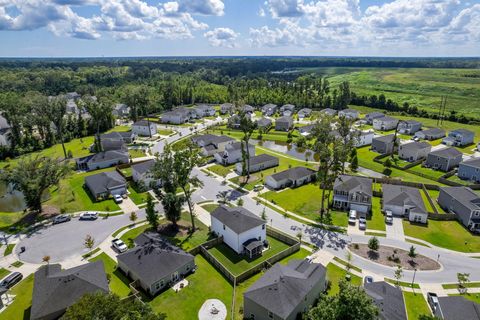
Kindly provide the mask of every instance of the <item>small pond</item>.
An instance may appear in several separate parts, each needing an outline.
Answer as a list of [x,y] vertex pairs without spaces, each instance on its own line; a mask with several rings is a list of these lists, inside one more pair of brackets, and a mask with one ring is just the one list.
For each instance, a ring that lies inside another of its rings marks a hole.
[[24,197],[22,193],[18,191],[12,189],[5,184],[0,182],[0,212],[14,212],[23,211],[26,207]]
[[[318,161],[318,155],[311,150],[304,148],[297,147],[295,144],[288,144],[284,142],[272,141],[262,141],[251,139],[252,144],[261,146],[276,152],[286,154],[291,156],[300,160]],[[313,159],[311,158],[314,154]]]

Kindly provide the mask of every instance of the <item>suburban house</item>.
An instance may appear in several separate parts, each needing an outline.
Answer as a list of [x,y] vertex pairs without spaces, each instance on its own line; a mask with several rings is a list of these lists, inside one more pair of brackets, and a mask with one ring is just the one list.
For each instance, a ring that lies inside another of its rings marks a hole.
[[135,164],[131,166],[132,172],[132,178],[134,182],[147,188],[155,186],[160,186],[161,184],[160,179],[154,179],[153,175],[151,171],[155,164],[155,160],[151,159],[140,163]]
[[370,212],[372,207],[372,179],[358,176],[341,175],[336,178],[333,188],[334,197],[333,195],[333,207],[343,210],[355,210],[363,216]]
[[421,142],[412,142],[401,144],[398,148],[398,152],[399,158],[410,162],[419,161],[417,160],[425,159],[430,152],[432,147],[430,143],[423,141]]
[[251,212],[242,207],[235,207],[233,208],[222,205],[214,210],[211,214],[211,230],[218,236],[222,236],[224,243],[238,254],[244,254],[251,258],[261,254],[266,243],[266,221],[265,221]]
[[136,122],[132,125],[132,133],[138,136],[151,136],[157,134],[157,124],[154,122],[149,121],[145,120],[141,120]]
[[442,297],[438,297],[438,303],[433,308],[433,314],[436,318],[446,320],[480,320],[480,304],[467,299],[462,296],[444,296]]
[[386,116],[374,119],[373,120],[373,127],[375,130],[386,131],[387,131],[395,129],[399,121],[398,119],[389,116]]
[[377,281],[379,282],[364,283],[364,291],[371,297],[374,303],[379,308],[379,319],[386,320],[407,320],[407,315],[405,303],[402,290],[399,288],[384,281]]
[[[262,154],[260,155],[251,157],[249,161],[249,172],[251,173],[261,171],[270,168],[275,167],[279,165],[279,159],[276,157],[266,154]],[[242,174],[243,168],[243,163],[239,162],[236,165],[236,171],[238,174]]]
[[280,114],[287,117],[291,117],[294,114],[295,110],[295,106],[291,104],[286,104],[280,107]]
[[75,101],[76,100],[70,99],[66,101],[66,114],[72,114],[79,115],[81,114],[80,107],[79,109],[77,105]]
[[462,160],[462,153],[456,149],[452,147],[448,147],[430,152],[427,156],[427,159],[425,163],[425,166],[433,169],[447,172],[458,166]]
[[266,177],[265,181],[266,185],[273,189],[281,189],[287,187],[298,187],[307,183],[314,180],[316,173],[314,170],[304,167],[294,167],[271,175]]
[[355,120],[359,119],[360,115],[360,112],[354,109],[345,109],[338,112],[338,114],[339,117],[344,117],[348,119]]
[[[374,137],[372,140],[372,145],[371,150],[381,154],[389,154],[393,152],[394,152],[394,141],[395,135],[393,134],[389,134],[391,135],[380,136]],[[399,139],[397,137],[397,143]]]
[[130,114],[130,107],[129,107],[125,104],[116,104],[114,107],[112,112],[114,116],[121,118],[125,118],[129,116]]
[[461,187],[441,187],[438,199],[437,200],[440,206],[446,211],[456,214],[457,218],[465,227],[474,232],[480,232],[480,196],[471,189],[463,186]]
[[366,124],[372,125],[375,118],[376,119],[385,117],[385,114],[381,112],[372,112],[365,115],[364,120],[368,123]]
[[[241,117],[239,114],[235,114],[231,116],[230,116],[227,121],[227,125],[229,128],[238,129],[240,126],[241,121]],[[245,113],[243,116],[251,119],[252,115],[249,113]]]
[[384,212],[388,210],[392,212],[394,216],[407,217],[409,221],[422,223],[426,223],[428,218],[428,213],[421,195],[419,189],[402,185],[382,184],[383,200],[383,210]]
[[414,120],[405,120],[401,122],[400,123],[398,127],[398,132],[402,134],[411,135],[412,135],[421,130],[423,124],[421,122]]
[[295,259],[290,261],[287,265],[276,263],[269,269],[253,284],[244,292],[243,314],[246,319],[265,320],[275,319],[288,320],[296,320],[313,305],[320,295],[326,288],[326,269],[322,264],[310,262],[309,260],[299,260]]
[[66,309],[74,304],[86,294],[100,292],[107,294],[109,291],[109,286],[103,263],[102,261],[96,261],[68,269],[62,269],[61,264],[49,264],[41,266],[34,274],[34,280],[32,298],[32,303],[30,311],[30,320],[52,320],[57,319],[65,313]]
[[143,233],[133,240],[137,246],[117,256],[118,264],[118,268],[134,281],[146,292],[152,296],[169,287],[194,271],[196,268],[194,256],[177,247],[172,245],[158,235],[153,233]]
[[270,116],[274,115],[277,111],[277,105],[273,104],[267,104],[262,107],[262,114],[265,116]]
[[445,130],[438,128],[433,128],[424,130],[420,131],[417,131],[414,135],[415,138],[426,140],[430,140],[430,141],[439,139],[444,138],[446,134]]
[[249,105],[244,105],[241,109],[244,113],[251,114],[253,114],[255,110],[255,108],[253,106]]
[[216,112],[216,111],[213,106],[211,106],[203,104],[203,105],[194,106],[193,108],[196,113],[197,118],[201,118],[209,116],[215,116]]
[[[225,145],[224,151],[221,151],[214,154],[215,159],[219,164],[226,165],[233,164],[238,162],[242,160],[242,142],[233,142]],[[252,158],[255,154],[255,147],[249,143],[245,150]]]
[[337,115],[337,110],[335,110],[330,108],[327,108],[320,110],[320,112],[325,114],[329,116],[333,116]]
[[312,132],[312,131],[315,126],[314,124],[309,124],[311,125],[308,125],[301,127],[298,128],[299,133],[304,136],[309,136]]
[[112,195],[122,195],[127,193],[127,181],[116,171],[109,171],[107,172],[103,172],[85,177],[84,183],[85,187],[89,190],[91,194],[96,200],[101,199],[105,199]]
[[374,131],[372,130],[366,130],[364,131],[357,131],[355,135],[355,147],[360,147],[372,144],[374,136]]
[[161,123],[179,124],[183,124],[196,117],[196,112],[192,109],[190,108],[180,107],[173,110],[166,112],[161,115]]
[[278,131],[289,131],[293,126],[294,121],[292,117],[288,116],[284,116],[277,118],[275,122],[275,130]]
[[[100,135],[100,140],[102,151],[121,150],[128,150],[126,144],[132,143],[135,139],[135,135],[130,131],[128,132],[113,132],[105,134]],[[95,147],[94,143],[90,148],[91,151],[94,151]]]
[[192,142],[199,146],[202,150],[200,152],[202,156],[210,156],[218,152],[221,152],[225,150],[225,146],[236,141],[232,138],[224,135],[219,136],[210,134],[206,134],[198,136],[191,138]]
[[464,161],[459,164],[458,173],[457,173],[459,178],[466,180],[472,181],[476,183],[480,183],[480,158],[472,158]]
[[469,130],[463,129],[457,129],[449,132],[448,136],[443,139],[442,143],[448,146],[464,146],[468,145],[473,144],[475,135],[475,133]]
[[269,129],[272,125],[272,120],[271,120],[267,118],[262,118],[258,120],[256,120],[258,129],[263,129],[265,131]]
[[135,139],[135,134],[131,131],[126,131],[124,132],[112,132],[100,135],[100,139],[103,140],[108,140],[106,139],[115,140],[122,140],[126,143],[128,144],[132,143]]
[[86,171],[96,170],[127,163],[129,162],[129,155],[127,151],[121,149],[119,150],[115,150],[103,151],[93,155],[91,155],[77,159],[76,162],[78,170],[88,170]]
[[305,118],[310,117],[311,113],[312,113],[312,109],[308,108],[303,108],[298,111],[298,117],[301,119]]
[[220,113],[223,115],[228,113],[229,114],[233,113],[234,111],[234,105],[231,103],[225,103],[220,106]]
[[0,114],[0,146],[9,146],[10,144],[10,136],[11,130],[7,120]]

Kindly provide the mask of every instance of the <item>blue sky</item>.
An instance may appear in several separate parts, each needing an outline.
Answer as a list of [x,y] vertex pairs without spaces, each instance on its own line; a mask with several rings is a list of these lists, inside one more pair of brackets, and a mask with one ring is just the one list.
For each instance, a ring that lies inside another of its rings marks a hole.
[[77,57],[122,56],[219,55],[303,55],[402,56],[480,56],[480,0],[463,1],[459,0],[236,0],[173,0],[163,1],[141,0],[0,0],[0,56],[7,57],[27,56],[46,57],[72,56]]

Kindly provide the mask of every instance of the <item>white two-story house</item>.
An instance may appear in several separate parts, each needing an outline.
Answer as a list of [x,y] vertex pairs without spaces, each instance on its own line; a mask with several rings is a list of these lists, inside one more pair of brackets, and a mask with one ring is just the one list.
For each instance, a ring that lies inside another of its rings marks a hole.
[[132,125],[132,133],[139,136],[153,136],[153,135],[157,134],[157,125],[156,123],[145,120],[141,120],[136,122]]
[[[226,144],[224,150],[214,154],[214,158],[219,164],[226,165],[233,164],[238,162],[242,160],[242,149],[241,142],[235,142]],[[255,147],[249,143],[245,150],[246,153],[248,149],[249,156],[252,157],[255,155]]]

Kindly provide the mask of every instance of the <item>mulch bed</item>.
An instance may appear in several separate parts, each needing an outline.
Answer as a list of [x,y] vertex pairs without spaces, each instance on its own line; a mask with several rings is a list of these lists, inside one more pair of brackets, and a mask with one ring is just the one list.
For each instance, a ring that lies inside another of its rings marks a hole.
[[[374,252],[369,249],[367,244],[350,244],[349,249],[354,253],[362,257],[387,266],[394,267],[400,264],[404,270],[412,270],[416,269],[425,271],[430,270],[439,270],[441,265],[434,260],[423,255],[417,254],[415,258],[408,257],[409,252],[405,250],[387,246],[379,246],[378,251]],[[358,246],[358,249],[355,247]]]
[[191,228],[191,225],[184,225],[179,223],[177,224],[178,228],[174,228],[173,224],[169,223],[165,224],[159,225],[158,232],[161,234],[168,237],[179,237],[186,236]]

